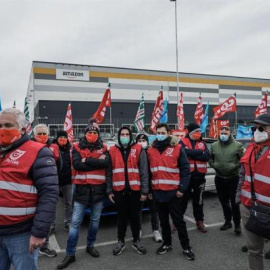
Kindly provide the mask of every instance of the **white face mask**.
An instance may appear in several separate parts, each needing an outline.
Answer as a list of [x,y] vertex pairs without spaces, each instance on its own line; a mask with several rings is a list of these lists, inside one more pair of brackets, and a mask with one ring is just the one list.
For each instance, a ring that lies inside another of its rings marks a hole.
[[267,132],[264,132],[266,131],[260,132],[257,128],[256,131],[254,133],[254,141],[257,143],[263,142],[267,140],[268,140],[268,136]]
[[142,148],[145,149],[148,147],[148,143],[146,142],[139,142],[138,144],[142,145]]

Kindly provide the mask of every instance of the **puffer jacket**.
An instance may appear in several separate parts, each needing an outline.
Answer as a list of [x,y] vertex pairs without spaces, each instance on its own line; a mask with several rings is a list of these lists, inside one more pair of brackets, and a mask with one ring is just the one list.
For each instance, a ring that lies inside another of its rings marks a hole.
[[[34,180],[34,185],[38,192],[38,204],[36,209],[36,213],[34,217],[21,223],[16,224],[11,226],[0,226],[0,236],[26,232],[30,231],[33,236],[40,238],[45,238],[48,234],[50,229],[51,221],[55,212],[59,192],[58,183],[58,178],[56,165],[53,156],[52,151],[48,148],[44,146],[39,152],[37,157],[35,161],[32,165],[30,169],[28,174],[30,178]],[[9,148],[5,151],[1,151],[1,155],[2,159],[8,152],[17,148],[21,145],[30,140],[29,136],[25,134]]]
[[238,175],[239,174],[240,166],[240,160],[243,155],[244,149],[242,143],[235,141],[233,137],[231,135],[226,143],[219,140],[211,145],[211,157],[209,161],[209,165],[213,168],[215,169],[216,175],[220,177],[225,179],[234,177]]

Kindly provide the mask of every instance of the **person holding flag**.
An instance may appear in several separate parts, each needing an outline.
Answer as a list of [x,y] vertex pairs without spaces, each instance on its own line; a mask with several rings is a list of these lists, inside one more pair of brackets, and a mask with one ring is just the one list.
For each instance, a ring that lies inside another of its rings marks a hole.
[[190,165],[190,169],[191,175],[190,184],[187,191],[183,197],[182,203],[183,215],[184,215],[188,205],[188,200],[193,192],[192,200],[193,198],[193,214],[195,218],[196,222],[197,229],[203,233],[208,232],[204,224],[203,199],[203,194],[206,181],[205,176],[207,172],[207,162],[210,158],[210,152],[206,144],[202,139],[201,134],[201,130],[199,125],[195,123],[190,123],[187,128],[188,129],[188,133],[185,138],[182,138],[180,142],[185,150],[187,156],[189,160]]

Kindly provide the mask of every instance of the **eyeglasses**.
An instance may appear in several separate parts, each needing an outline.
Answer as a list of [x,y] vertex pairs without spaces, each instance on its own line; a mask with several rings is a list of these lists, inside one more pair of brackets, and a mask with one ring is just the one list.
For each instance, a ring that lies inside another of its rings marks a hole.
[[39,135],[47,135],[47,133],[43,132],[44,133],[41,132],[36,134]]
[[255,132],[258,128],[259,132],[261,132],[265,131],[265,128],[262,126],[257,126],[259,127],[254,126],[251,128],[252,132]]

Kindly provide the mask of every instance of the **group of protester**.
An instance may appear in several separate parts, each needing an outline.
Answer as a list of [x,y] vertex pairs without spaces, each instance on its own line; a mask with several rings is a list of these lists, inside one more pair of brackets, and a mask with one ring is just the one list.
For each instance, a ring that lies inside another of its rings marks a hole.
[[[106,197],[115,205],[118,213],[117,232],[118,241],[113,250],[113,255],[120,255],[126,247],[125,240],[128,221],[131,227],[133,242],[132,247],[140,254],[147,254],[146,249],[140,238],[142,204],[147,200],[150,207],[153,236],[157,242],[162,242],[156,253],[161,255],[172,250],[172,241],[170,217],[177,231],[184,256],[189,260],[195,260],[195,254],[191,247],[184,216],[189,200],[192,194],[193,212],[197,228],[201,233],[207,233],[207,228],[204,223],[203,198],[208,163],[216,172],[215,182],[218,196],[224,213],[225,222],[219,229],[224,231],[232,228],[232,220],[234,224],[234,231],[237,235],[241,234],[241,216],[247,246],[250,269],[263,270],[263,260],[264,238],[246,230],[245,225],[250,215],[251,197],[250,177],[254,176],[254,188],[259,202],[270,208],[270,177],[267,168],[269,162],[270,130],[270,115],[262,115],[254,120],[254,139],[245,152],[241,143],[234,140],[229,127],[221,127],[219,140],[212,144],[210,152],[202,138],[199,125],[193,123],[189,124],[187,136],[179,141],[176,137],[170,135],[170,130],[167,124],[159,124],[156,128],[156,139],[149,145],[147,133],[139,133],[133,143],[131,130],[127,127],[122,127],[118,132],[117,143],[108,150],[101,138],[99,127],[95,119],[90,120],[83,137],[71,146],[66,131],[59,131],[54,141],[50,141],[48,127],[43,124],[35,126],[33,140],[26,133],[24,114],[15,108],[3,110],[0,114],[0,151],[1,155],[0,170],[1,177],[0,182],[0,269],[9,269],[12,263],[16,269],[37,269],[38,252],[53,258],[57,253],[49,246],[49,237],[55,230],[55,214],[59,191],[64,195],[64,230],[69,230],[65,258],[57,265],[57,269],[64,269],[74,262],[80,229],[86,208],[90,207],[90,220],[87,238],[86,252],[97,259],[100,255],[95,245],[103,203]],[[161,228],[161,236],[159,232],[159,223]]]

